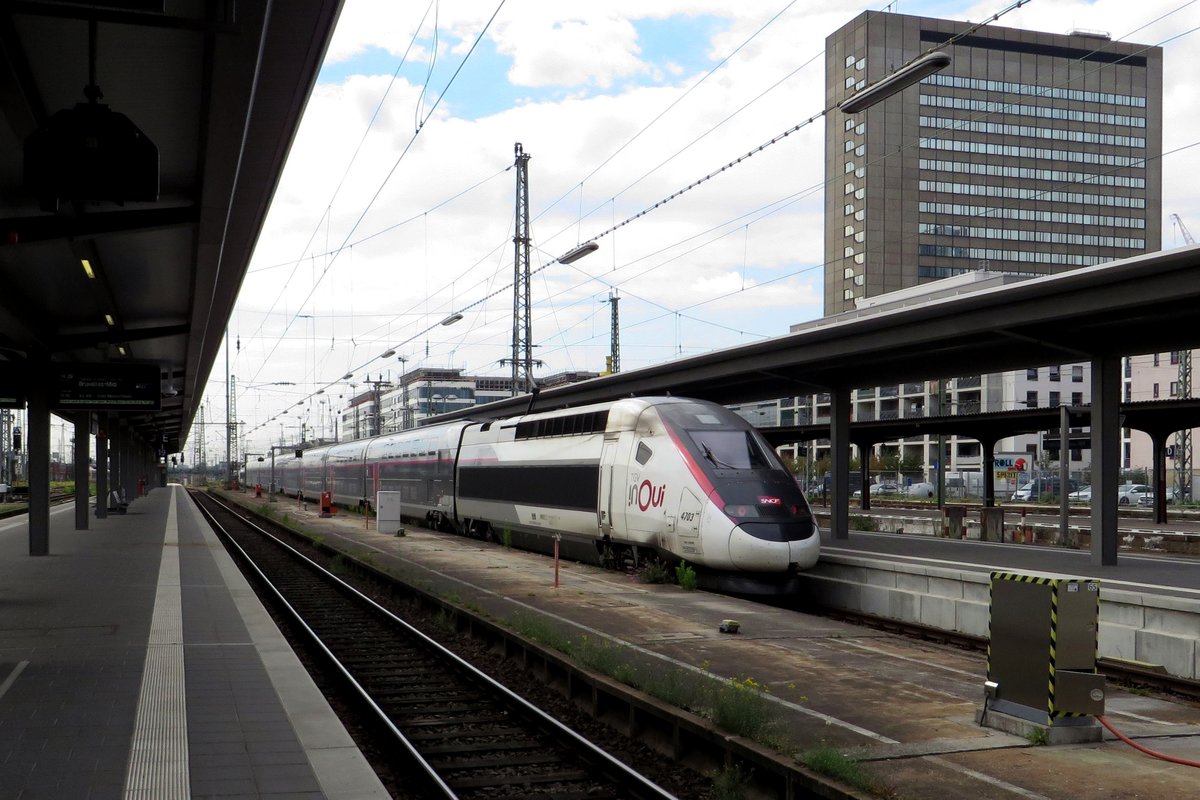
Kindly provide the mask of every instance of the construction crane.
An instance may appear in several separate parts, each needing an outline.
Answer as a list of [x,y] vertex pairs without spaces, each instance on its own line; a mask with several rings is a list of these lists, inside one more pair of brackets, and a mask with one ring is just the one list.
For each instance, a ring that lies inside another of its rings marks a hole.
[[[1192,463],[1191,430],[1187,429],[1176,433],[1176,453],[1175,464],[1181,502],[1192,499]],[[1191,398],[1191,350],[1181,350],[1178,356],[1178,374],[1179,398]],[[1194,245],[1195,241],[1177,213],[1173,213],[1169,216],[1179,230],[1186,244]]]

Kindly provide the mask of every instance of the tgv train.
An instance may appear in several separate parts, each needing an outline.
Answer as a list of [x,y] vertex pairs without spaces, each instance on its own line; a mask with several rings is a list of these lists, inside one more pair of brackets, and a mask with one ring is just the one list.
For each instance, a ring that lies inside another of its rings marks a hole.
[[702,587],[748,594],[782,594],[797,591],[797,573],[818,561],[820,531],[800,487],[764,439],[744,419],[717,404],[684,398],[631,398],[492,421],[457,421],[308,450],[274,463],[254,463],[248,473],[248,483],[271,484],[288,495],[314,499],[327,490],[338,506],[371,506],[378,491],[399,492],[403,515],[436,528],[477,536],[502,538],[518,546],[548,552],[557,536],[565,557],[609,565],[636,564],[650,556],[694,565]]

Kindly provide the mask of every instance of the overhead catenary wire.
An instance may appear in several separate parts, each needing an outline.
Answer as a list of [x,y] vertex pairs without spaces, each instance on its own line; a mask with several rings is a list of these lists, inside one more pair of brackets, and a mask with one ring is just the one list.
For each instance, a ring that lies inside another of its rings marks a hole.
[[[1172,41],[1175,39],[1179,38],[1181,36],[1186,35],[1186,33],[1184,34],[1179,34],[1176,36],[1174,36],[1169,39],[1165,40],[1166,41]],[[820,264],[819,264],[809,267],[805,268],[806,270],[809,269],[818,268],[822,266],[824,266]],[[505,291],[506,290],[502,289],[495,292],[492,292],[490,296],[494,296],[500,292]],[[478,305],[483,301],[477,301],[476,303],[472,304],[471,305]],[[538,268],[538,272],[545,268],[545,266]],[[689,307],[695,307],[695,305],[700,305],[703,303],[698,303]],[[469,305],[470,306],[466,306],[463,308],[468,308],[471,306]],[[1188,145],[1185,147],[1189,147],[1194,145]],[[719,174],[720,171],[717,172],[713,174]],[[652,210],[654,209],[647,209],[647,211]],[[730,167],[726,166],[726,170]],[[614,226],[614,230],[615,228],[620,226]],[[484,300],[488,299],[485,296]],[[1181,149],[1187,149],[1185,148],[1178,148]],[[711,301],[704,301],[707,302],[713,302]],[[1172,152],[1177,152],[1178,150],[1174,151]],[[1163,154],[1166,155],[1168,154]],[[729,295],[724,295],[727,296]]]
[[[445,86],[434,101],[416,129],[353,224],[347,232],[342,244],[337,250],[300,304],[301,309],[305,306],[319,287],[335,261],[338,253],[343,252],[346,244],[356,231],[410,150],[423,129],[425,123],[434,113],[445,97],[447,92],[452,85],[505,4],[506,0],[500,0],[491,16],[477,35],[474,41]],[[291,322],[284,328],[284,335],[290,327]],[[278,345],[278,340],[272,350],[272,354]],[[255,376],[261,373],[261,366]]]

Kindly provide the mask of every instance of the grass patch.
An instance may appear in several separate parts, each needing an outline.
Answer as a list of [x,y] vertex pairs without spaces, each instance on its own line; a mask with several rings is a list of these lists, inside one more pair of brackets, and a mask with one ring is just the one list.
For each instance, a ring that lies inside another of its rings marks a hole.
[[777,749],[787,749],[788,739],[775,705],[770,701],[768,688],[748,676],[740,679],[731,679],[712,694],[711,718],[715,724],[725,730]]
[[832,747],[823,746],[804,752],[799,759],[807,767],[820,774],[830,777],[856,789],[868,792],[877,792],[877,786],[866,771],[857,761],[844,755]]
[[866,531],[878,531],[878,524],[875,518],[858,515],[851,515],[849,519],[849,527],[851,530]]
[[688,565],[686,561],[683,561],[675,567],[675,575],[676,581],[681,588],[688,591],[695,590],[698,584],[698,580],[694,568]]
[[663,584],[672,582],[672,577],[667,567],[663,562],[656,560],[652,560],[639,570],[638,575],[638,582],[646,584]]
[[1049,744],[1049,738],[1048,731],[1044,728],[1039,727],[1031,730],[1025,737],[1030,744],[1036,746],[1045,746]]
[[707,796],[709,800],[742,800],[746,797],[749,786],[750,774],[743,772],[740,765],[736,764],[725,767],[711,775],[712,784]]
[[698,676],[690,670],[656,668],[639,670],[632,659],[636,654],[624,645],[584,635],[570,636],[562,633],[539,617],[518,616],[507,620],[506,624],[524,637],[562,653],[578,665],[614,679],[663,701],[709,719],[722,729],[784,752],[791,751],[791,744],[779,708],[770,701],[767,688],[750,677],[732,679]]

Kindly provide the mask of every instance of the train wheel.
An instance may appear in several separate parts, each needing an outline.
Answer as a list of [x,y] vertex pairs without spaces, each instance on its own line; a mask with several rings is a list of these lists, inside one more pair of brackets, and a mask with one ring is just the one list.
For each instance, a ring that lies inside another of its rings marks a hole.
[[620,565],[620,561],[617,553],[615,549],[609,541],[597,541],[597,548],[601,566],[608,569],[617,569]]

